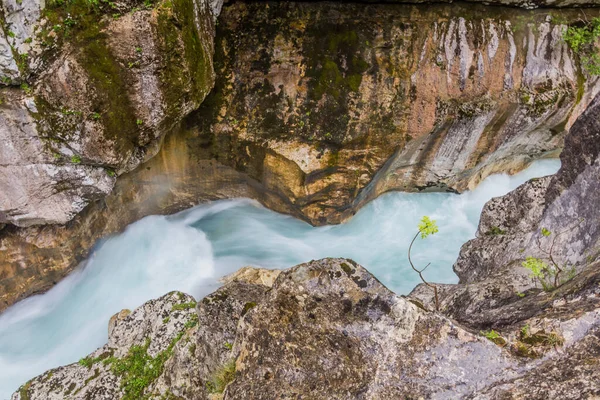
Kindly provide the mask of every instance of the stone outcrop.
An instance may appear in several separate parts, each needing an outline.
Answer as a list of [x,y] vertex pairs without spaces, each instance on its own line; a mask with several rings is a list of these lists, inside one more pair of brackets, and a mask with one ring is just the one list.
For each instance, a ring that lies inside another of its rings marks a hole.
[[[599,136],[600,95],[575,123],[565,141],[565,149],[561,155],[562,167],[556,175],[528,182],[505,196],[493,199],[484,207],[476,238],[464,244],[454,269],[461,281],[456,285],[440,285],[441,311],[448,316],[475,329],[493,329],[509,331],[518,323],[554,319],[558,325],[580,318],[588,321],[583,324],[596,328],[600,323],[597,317],[600,304],[600,231],[598,227],[600,219],[598,192],[600,181]],[[551,257],[563,270],[558,279],[558,288],[545,292],[539,282],[531,277],[531,272],[521,265],[528,256],[539,258],[550,264]],[[411,295],[429,307],[433,306],[429,288],[420,285]],[[542,229],[548,230],[550,234],[544,235]]]
[[198,128],[198,144],[216,160],[247,174],[291,201],[301,216],[314,224],[337,223],[351,215],[358,207],[386,191],[468,190],[493,172],[517,172],[534,159],[558,156],[565,132],[598,91],[597,78],[589,78],[561,36],[569,22],[579,19],[578,11],[561,11],[560,18],[547,11],[534,12],[460,4],[428,6],[309,3],[237,3],[223,9],[218,30],[214,62],[218,77],[215,88],[189,123]]
[[[196,304],[188,295],[175,292],[149,302],[130,313],[126,311],[112,318],[108,343],[79,362],[49,371],[27,382],[13,395],[12,400],[107,398],[237,399],[242,398],[264,399],[309,397],[315,399],[450,398],[504,399],[509,398],[585,398],[600,391],[597,363],[600,359],[598,327],[590,327],[591,314],[578,315],[560,324],[551,319],[545,321],[555,339],[554,344],[538,343],[536,348],[546,354],[540,359],[516,354],[511,346],[499,345],[435,313],[426,311],[406,298],[395,295],[362,267],[347,259],[325,259],[300,265],[281,272],[271,286],[261,285],[263,271],[245,272]],[[538,325],[532,324],[521,341],[541,336]]]
[[6,0],[3,7],[2,36],[0,40],[0,78],[7,87],[0,89],[0,140],[3,144],[0,154],[0,223],[8,223],[22,227],[46,224],[65,224],[92,202],[111,193],[117,176],[134,168],[156,154],[163,136],[177,125],[182,118],[198,107],[213,85],[214,73],[212,65],[214,22],[209,2],[202,0],[148,3],[138,2],[87,2],[82,0],[44,3],[34,0]]

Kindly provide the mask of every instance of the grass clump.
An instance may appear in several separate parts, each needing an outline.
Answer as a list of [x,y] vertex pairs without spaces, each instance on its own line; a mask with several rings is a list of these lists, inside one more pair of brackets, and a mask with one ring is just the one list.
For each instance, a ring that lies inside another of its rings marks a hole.
[[518,338],[513,347],[515,354],[522,357],[534,358],[538,357],[550,348],[556,348],[562,346],[564,343],[564,339],[561,335],[554,331],[546,332],[542,329],[534,332],[533,333],[529,325],[525,325],[519,330]]
[[88,368],[89,369],[95,364],[108,358],[112,356],[112,352],[105,352],[94,358],[88,356],[83,358],[78,361],[78,364]]
[[121,387],[124,393],[122,400],[135,400],[148,399],[150,395],[144,394],[147,388],[162,374],[165,362],[172,356],[174,347],[184,334],[183,330],[174,338],[166,349],[158,354],[154,357],[150,356],[147,351],[151,342],[148,337],[143,345],[133,345],[126,356],[121,359],[111,358],[109,362],[111,364],[111,371],[117,376],[121,377]]
[[497,345],[501,346],[505,346],[506,345],[506,341],[499,333],[494,330],[491,330],[487,331],[481,331],[480,334]]
[[193,308],[195,308],[197,304],[197,302],[193,301],[192,302],[182,303],[173,305],[172,307],[172,311],[176,311],[187,310]]
[[223,393],[227,385],[232,382],[235,378],[236,369],[236,365],[235,360],[230,360],[220,367],[214,374],[210,381],[206,383],[207,390],[211,393]]

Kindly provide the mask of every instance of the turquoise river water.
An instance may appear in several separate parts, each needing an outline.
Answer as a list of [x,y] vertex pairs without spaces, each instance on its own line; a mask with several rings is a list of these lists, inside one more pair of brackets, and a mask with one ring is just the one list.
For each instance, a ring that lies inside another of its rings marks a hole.
[[451,283],[457,282],[452,266],[463,243],[474,237],[482,207],[492,197],[503,195],[529,179],[555,173],[561,164],[558,160],[537,161],[528,169],[514,176],[494,175],[488,178],[473,191],[458,195],[446,193],[388,193],[368,204],[346,223],[335,226],[314,227],[291,217],[273,212],[250,200],[240,199],[222,201],[201,205],[171,216],[150,216],[132,224],[122,233],[103,240],[84,264],[45,294],[32,297],[18,303],[0,315],[0,400],[4,400],[24,382],[50,368],[74,362],[105,343],[107,339],[107,324],[110,316],[124,308],[132,309],[151,299],[173,290],[181,290],[199,298],[219,288],[218,278],[247,265],[271,268],[285,268],[314,259],[326,257],[345,257],[353,259],[367,268],[396,293],[407,294],[419,281],[417,275],[411,271],[406,258],[407,246],[416,232],[418,220],[425,214],[438,221],[439,233],[424,240],[418,240],[414,249],[414,258],[420,266],[432,262],[425,275],[429,281]]

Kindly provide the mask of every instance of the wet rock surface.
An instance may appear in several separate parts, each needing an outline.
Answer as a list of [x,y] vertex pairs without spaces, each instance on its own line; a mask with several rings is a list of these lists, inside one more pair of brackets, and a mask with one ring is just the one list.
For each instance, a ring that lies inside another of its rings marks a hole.
[[[222,3],[183,0],[140,7],[137,2],[116,3],[118,18],[104,5],[93,14],[95,26],[78,10],[71,10],[75,25],[49,29],[52,23],[67,17],[51,4],[39,13],[32,3],[22,7],[40,22],[29,42],[26,29],[15,33],[27,54],[27,90],[16,87],[22,76],[1,90],[0,122],[9,129],[0,131],[0,139],[9,145],[0,148],[0,223],[8,226],[0,232],[0,310],[29,295],[49,289],[86,257],[97,239],[122,230],[128,224],[146,215],[173,213],[202,202],[233,197],[250,197],[277,211],[287,213],[317,225],[342,221],[371,199],[388,190],[465,190],[493,172],[516,172],[536,158],[558,156],[565,132],[598,90],[598,82],[587,76],[561,37],[562,25],[580,18],[579,10],[537,11],[470,5],[380,5],[313,3],[238,3],[226,6],[220,19],[216,53],[217,85],[200,110],[187,117],[183,126],[174,128],[179,120],[199,105],[213,82],[212,44],[213,24]],[[88,47],[87,35],[99,39]],[[596,10],[585,10],[590,19]]]

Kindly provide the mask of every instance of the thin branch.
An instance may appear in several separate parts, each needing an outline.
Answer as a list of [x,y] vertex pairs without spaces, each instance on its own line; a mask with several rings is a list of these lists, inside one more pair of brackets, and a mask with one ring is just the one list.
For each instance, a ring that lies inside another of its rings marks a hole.
[[420,270],[415,267],[412,261],[411,256],[411,250],[414,243],[417,238],[421,232],[420,229],[412,240],[409,246],[408,253],[408,259],[412,269],[418,273],[420,278],[425,285],[433,289],[435,298],[436,310],[439,311],[439,303],[437,287],[427,282],[421,273],[432,263],[427,264],[424,268]]

